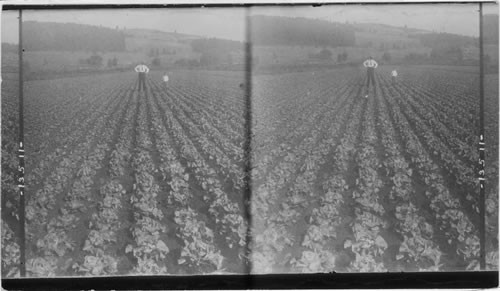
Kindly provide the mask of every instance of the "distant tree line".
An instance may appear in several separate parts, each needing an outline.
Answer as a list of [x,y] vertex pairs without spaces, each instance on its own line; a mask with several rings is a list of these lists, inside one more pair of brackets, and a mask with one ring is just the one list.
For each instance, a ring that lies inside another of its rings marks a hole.
[[243,51],[245,45],[241,42],[214,38],[207,39],[197,39],[192,41],[191,44],[192,50],[201,54],[199,62],[200,65],[212,65],[227,64],[231,64],[232,60],[231,53],[237,51]]
[[430,56],[426,54],[422,55],[415,54],[411,55],[407,55],[405,59],[411,61],[419,61],[428,58],[434,63],[440,63],[459,64],[463,62],[463,51],[464,47],[473,46],[477,46],[479,43],[477,38],[449,33],[424,33],[420,34],[414,34],[409,37],[418,38],[423,45],[431,48]]
[[176,55],[177,51],[174,49],[166,48],[162,48],[160,51],[160,48],[150,48],[148,55],[150,57],[158,57],[161,55]]
[[[333,58],[333,54],[329,49],[323,48],[317,53],[310,53],[309,55],[309,59],[326,61],[334,59]],[[340,53],[337,54],[337,63],[342,63],[347,61],[348,59],[348,54],[345,50],[344,52]]]
[[459,35],[448,33],[421,33],[419,34],[409,34],[409,37],[419,39],[422,45],[432,48],[441,47],[461,47],[469,45],[477,45],[478,41],[477,38],[467,36]]
[[191,42],[192,49],[197,52],[218,51],[223,51],[227,52],[241,50],[244,48],[243,43],[238,41],[229,40],[214,38],[207,38],[203,39],[196,39]]
[[344,52],[337,55],[337,62],[343,62],[347,61],[348,57],[348,53],[344,51]]
[[258,45],[289,45],[312,46],[327,46],[331,47],[346,46],[355,46],[355,33],[353,28],[349,25],[334,23],[322,20],[302,18],[277,17],[273,16],[253,16],[251,19],[252,43]]
[[126,49],[125,44],[125,37],[124,33],[116,29],[107,28],[96,26],[68,23],[59,23],[43,22],[27,21],[23,23],[23,39],[25,49],[32,51],[43,51],[47,50],[62,51],[95,51],[99,52],[118,51],[123,51]]
[[464,65],[477,64],[477,61],[464,59],[462,50],[460,48],[452,47],[446,50],[438,50],[434,49],[429,53],[420,53],[412,52],[405,55],[402,61],[405,63],[420,64],[450,65]]
[[107,64],[107,65],[109,68],[113,68],[118,66],[118,59],[115,57],[108,59]]
[[[94,53],[90,57],[82,59],[79,59],[79,64],[81,65],[85,65],[95,67],[101,67],[103,64],[103,57],[99,55]],[[118,59],[115,57],[107,59],[107,64],[106,64],[108,68],[113,68],[118,67]]]
[[9,52],[12,53],[18,53],[19,47],[17,44],[6,43],[2,43],[2,47],[1,48],[3,53]]
[[331,60],[333,55],[331,51],[325,48],[316,53],[310,53],[309,56],[310,59],[323,60]]
[[94,54],[89,57],[84,59],[81,59],[79,60],[79,64],[84,65],[86,65],[98,67],[102,66],[103,60],[103,59],[100,55]]

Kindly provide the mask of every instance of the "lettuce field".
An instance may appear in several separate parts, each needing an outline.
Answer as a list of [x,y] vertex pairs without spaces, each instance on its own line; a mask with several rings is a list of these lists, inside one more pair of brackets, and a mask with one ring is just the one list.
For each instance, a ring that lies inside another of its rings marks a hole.
[[[259,75],[252,75],[250,103],[247,109],[243,72],[187,71],[172,72],[168,86],[161,82],[161,73],[150,72],[146,92],[137,92],[137,74],[119,73],[26,82],[24,97],[24,137],[26,153],[25,183],[26,187],[26,270],[29,277],[155,274],[199,274],[244,273],[250,265],[252,273],[301,272],[375,272],[476,270],[479,266],[479,186],[478,179],[479,82],[477,73],[458,69],[411,67],[400,71],[400,79],[392,85],[388,70],[379,69],[376,76],[377,86],[366,95],[364,71],[352,68],[325,71]],[[17,172],[18,101],[16,82],[3,82],[2,90],[2,276],[19,277],[19,246]],[[486,80],[486,248],[488,269],[498,269],[498,75],[487,75]],[[251,133],[247,135],[247,110],[251,110]],[[251,152],[243,150],[250,140]],[[250,211],[250,220],[246,219],[245,208]]]
[[[478,162],[479,97],[478,74],[474,72],[433,69],[412,68],[400,71],[400,78],[394,85],[390,79],[390,70],[380,70],[376,77],[377,87],[371,88],[367,98],[363,71],[348,69],[322,73],[314,72],[262,78],[254,91],[254,130],[252,215],[253,240],[252,259],[254,272],[359,272],[473,270],[478,269],[479,243],[479,212],[478,208],[479,184],[476,171]],[[487,150],[487,204],[486,248],[488,268],[497,269],[498,251],[498,74],[487,78],[487,107],[485,120],[488,143]]]

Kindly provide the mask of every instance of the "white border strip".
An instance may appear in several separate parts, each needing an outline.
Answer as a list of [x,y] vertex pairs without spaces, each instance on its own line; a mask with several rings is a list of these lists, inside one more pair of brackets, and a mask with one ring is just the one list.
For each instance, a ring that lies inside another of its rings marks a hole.
[[164,4],[169,5],[173,4],[182,5],[207,5],[222,4],[227,5],[262,4],[266,5],[273,4],[343,4],[393,4],[416,3],[441,3],[445,4],[468,3],[494,3],[498,4],[498,1],[492,0],[457,0],[453,1],[447,0],[437,0],[433,1],[429,0],[388,0],[384,1],[378,0],[351,1],[341,0],[318,1],[310,0],[243,0],[239,1],[235,0],[212,0],[208,1],[172,0],[147,0],[143,1],[137,0],[8,0],[3,1],[3,5],[88,5],[160,5]]

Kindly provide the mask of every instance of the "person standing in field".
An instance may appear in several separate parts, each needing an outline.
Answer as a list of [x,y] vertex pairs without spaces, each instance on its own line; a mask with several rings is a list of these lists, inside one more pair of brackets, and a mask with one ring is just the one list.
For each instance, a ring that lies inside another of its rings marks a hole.
[[163,76],[164,87],[167,88],[167,83],[169,80],[169,78],[166,72],[165,72]]
[[396,83],[396,79],[398,75],[397,71],[396,70],[395,68],[393,71],[392,69],[391,76],[392,80],[392,84],[395,85]]
[[[365,60],[363,64],[367,69],[367,90],[372,82],[373,86],[376,86],[374,74],[375,69],[378,67],[378,63],[370,56],[367,60]],[[368,96],[369,95],[364,96],[367,98]]]
[[145,80],[146,78],[146,74],[149,73],[149,69],[142,61],[141,64],[137,65],[135,68],[135,70],[138,74],[138,90],[141,91],[141,89],[146,90],[146,84]]

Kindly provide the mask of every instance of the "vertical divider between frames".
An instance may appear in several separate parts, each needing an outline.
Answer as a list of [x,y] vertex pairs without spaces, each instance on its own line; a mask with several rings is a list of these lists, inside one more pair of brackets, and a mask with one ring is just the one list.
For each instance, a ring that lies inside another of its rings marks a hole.
[[245,46],[244,50],[245,56],[244,92],[245,104],[245,139],[244,146],[245,164],[244,168],[245,176],[244,207],[244,213],[247,226],[245,255],[246,259],[245,264],[245,270],[246,274],[250,274],[252,269],[251,255],[252,227],[251,201],[252,191],[252,180],[251,176],[252,164],[252,147],[251,149],[252,138],[252,60],[251,17],[251,6],[246,6],[245,15]]

